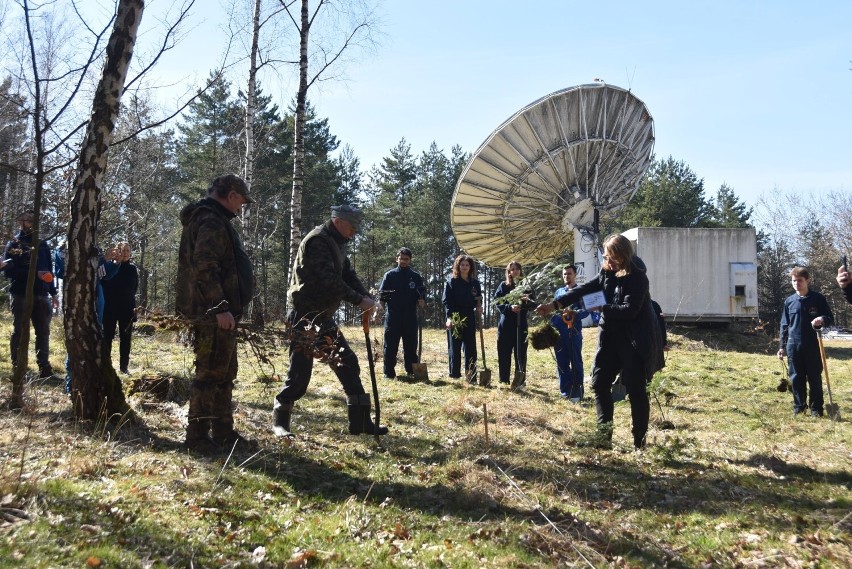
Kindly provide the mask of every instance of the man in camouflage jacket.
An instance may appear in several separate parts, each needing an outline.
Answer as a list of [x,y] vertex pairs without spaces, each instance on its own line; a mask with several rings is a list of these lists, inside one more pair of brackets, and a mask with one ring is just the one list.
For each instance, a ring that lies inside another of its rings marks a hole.
[[[332,206],[332,219],[309,232],[301,242],[293,265],[288,292],[289,313],[286,317],[294,335],[289,348],[290,364],[284,386],[275,398],[273,410],[273,432],[280,437],[292,437],[290,422],[293,404],[306,393],[310,381],[314,356],[330,355],[329,363],[342,385],[347,397],[350,434],[386,434],[388,428],[373,424],[370,416],[371,398],[365,391],[360,379],[360,369],[357,357],[342,334],[333,318],[343,300],[359,307],[363,312],[372,312],[375,304],[352,268],[344,250],[346,243],[356,234],[363,217],[361,211],[352,205]],[[333,342],[329,347],[326,338]]]
[[216,178],[207,191],[207,197],[185,207],[179,214],[183,228],[179,252],[176,309],[177,313],[193,321],[196,376],[191,385],[186,440],[187,447],[202,451],[232,448],[236,443],[251,448],[252,444],[233,429],[232,393],[237,372],[236,335],[237,324],[253,294],[253,277],[250,262],[231,220],[239,213],[243,204],[251,203],[246,183],[238,176],[230,174]]

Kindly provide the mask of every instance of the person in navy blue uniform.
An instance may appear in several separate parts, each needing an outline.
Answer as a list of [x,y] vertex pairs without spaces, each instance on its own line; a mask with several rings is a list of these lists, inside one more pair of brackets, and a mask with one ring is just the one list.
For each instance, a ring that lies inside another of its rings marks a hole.
[[788,372],[792,386],[793,400],[793,411],[796,416],[809,408],[811,416],[823,416],[823,391],[821,379],[822,363],[816,329],[833,324],[833,315],[824,295],[809,289],[810,278],[808,270],[802,267],[795,267],[791,272],[791,284],[796,292],[785,300],[780,323],[780,347],[777,354],[780,359],[788,356]]
[[603,292],[604,304],[598,307],[586,305],[587,310],[597,309],[601,314],[598,347],[594,360],[591,385],[595,395],[598,429],[598,436],[591,444],[601,448],[611,448],[614,408],[612,385],[619,373],[629,396],[631,410],[633,442],[636,449],[645,448],[650,408],[647,386],[654,374],[665,365],[662,342],[658,320],[652,308],[646,266],[634,253],[631,241],[621,234],[612,234],[603,243],[603,262],[598,276],[566,293],[558,295],[554,302],[540,305],[535,311],[542,316],[571,305],[592,292]]
[[[551,317],[551,323],[559,331],[560,341],[555,350],[560,392],[562,397],[578,404],[584,396],[584,370],[582,356],[582,326],[581,321],[592,313],[582,308],[582,303],[578,301],[569,306],[575,312],[573,320],[570,326],[563,318],[562,311]],[[554,298],[566,294],[578,286],[576,279],[576,265],[570,264],[563,267],[562,276],[564,286],[557,289]],[[600,314],[594,313],[593,319],[596,323]]]
[[[445,284],[442,300],[447,316],[446,325],[448,341],[449,363],[449,378],[461,378],[461,351],[464,347],[466,378],[472,383],[476,382],[476,363],[477,359],[476,332],[482,312],[481,303],[482,294],[480,282],[476,278],[476,267],[473,260],[470,256],[462,254],[455,259],[452,269],[452,276]],[[454,327],[452,315],[456,315],[457,322],[464,318],[464,323]]]
[[380,303],[385,311],[383,358],[384,376],[389,379],[396,377],[395,369],[400,339],[402,340],[404,357],[404,367],[406,374],[413,374],[413,363],[419,363],[417,352],[417,309],[425,307],[425,289],[421,275],[410,268],[412,253],[410,249],[403,247],[398,252],[396,259],[397,267],[385,273],[379,288]]
[[[495,306],[500,314],[497,333],[497,346],[499,377],[500,383],[509,384],[513,352],[515,359],[515,371],[523,377],[526,371],[527,354],[528,312],[534,306],[528,292],[520,302],[510,303],[496,303]],[[506,296],[518,286],[523,275],[522,265],[516,261],[511,261],[507,266],[505,272],[505,281],[498,286],[494,296],[495,301]]]
[[36,257],[36,267],[37,275],[33,285],[33,306],[30,314],[25,314],[25,302],[31,255],[34,239],[34,211],[28,209],[17,216],[19,230],[14,239],[8,242],[4,251],[3,270],[6,277],[11,281],[9,289],[11,311],[13,315],[13,329],[10,340],[10,347],[12,366],[16,365],[21,336],[25,326],[32,322],[35,333],[35,342],[36,358],[41,378],[53,378],[53,370],[49,360],[49,344],[50,324],[54,308],[58,308],[57,291],[53,277],[52,253],[46,241],[40,241]]

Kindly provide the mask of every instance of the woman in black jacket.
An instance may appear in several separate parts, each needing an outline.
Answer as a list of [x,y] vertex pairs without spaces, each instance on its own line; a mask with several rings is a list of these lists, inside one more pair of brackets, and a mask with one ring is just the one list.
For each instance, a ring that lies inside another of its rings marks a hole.
[[129,374],[129,360],[131,348],[133,324],[136,320],[136,296],[138,288],[138,271],[136,265],[130,262],[132,253],[128,243],[120,243],[117,247],[119,268],[114,277],[102,281],[104,300],[104,314],[103,318],[104,340],[104,357],[108,362],[111,358],[112,343],[116,333],[116,325],[119,332],[119,368],[122,373]]
[[528,312],[534,305],[528,294],[512,303],[496,301],[506,296],[516,288],[523,276],[523,270],[521,264],[514,260],[507,265],[505,272],[505,281],[499,285],[494,295],[496,308],[500,314],[497,329],[497,346],[499,377],[500,383],[509,384],[513,352],[515,359],[515,373],[519,374],[521,380],[518,385],[524,385],[527,359]]
[[476,367],[477,356],[476,341],[476,333],[478,321],[482,314],[481,303],[482,292],[480,283],[476,278],[476,265],[469,255],[459,255],[454,261],[451,278],[445,283],[442,300],[447,316],[446,325],[448,340],[449,362],[449,378],[461,378],[461,350],[464,346],[466,379],[474,384],[477,380]]
[[595,395],[600,438],[595,446],[611,447],[613,412],[612,385],[620,371],[630,400],[633,428],[634,447],[643,449],[648,426],[650,409],[647,386],[654,373],[664,366],[662,343],[659,326],[651,304],[648,281],[644,264],[634,253],[630,241],[622,235],[610,235],[604,242],[603,266],[597,278],[557,297],[553,303],[539,305],[537,312],[543,315],[570,305],[590,293],[603,292],[605,301],[600,307],[586,306],[601,311],[599,340],[592,371],[592,388]]

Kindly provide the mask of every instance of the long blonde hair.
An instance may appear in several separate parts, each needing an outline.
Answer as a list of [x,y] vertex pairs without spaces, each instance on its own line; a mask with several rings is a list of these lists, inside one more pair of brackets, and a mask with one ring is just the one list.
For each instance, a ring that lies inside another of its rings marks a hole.
[[628,275],[633,261],[634,253],[632,243],[624,236],[620,234],[612,234],[605,239],[603,246],[605,255],[610,259],[615,260],[619,266],[619,270],[615,273],[617,277],[622,277]]

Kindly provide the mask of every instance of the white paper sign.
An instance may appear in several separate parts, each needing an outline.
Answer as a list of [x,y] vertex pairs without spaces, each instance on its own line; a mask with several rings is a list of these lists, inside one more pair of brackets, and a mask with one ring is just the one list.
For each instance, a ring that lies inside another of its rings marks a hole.
[[584,306],[586,310],[590,310],[593,308],[600,307],[606,304],[604,293],[601,291],[591,293],[583,296],[583,300]]

